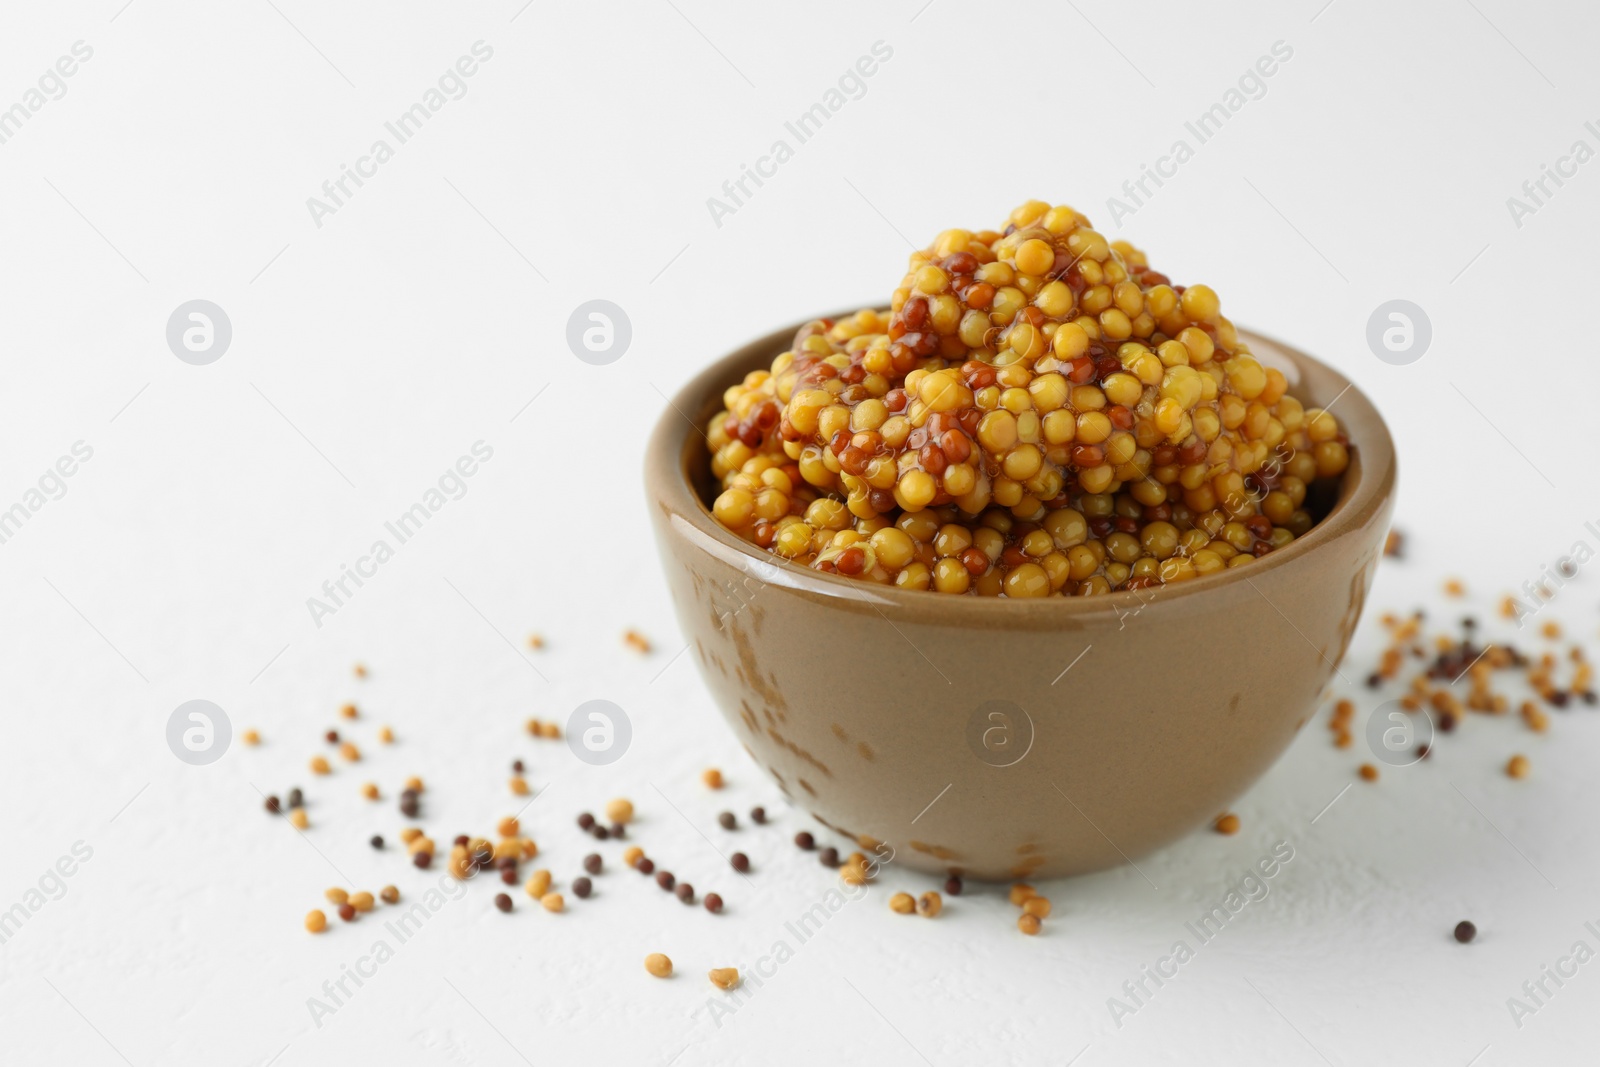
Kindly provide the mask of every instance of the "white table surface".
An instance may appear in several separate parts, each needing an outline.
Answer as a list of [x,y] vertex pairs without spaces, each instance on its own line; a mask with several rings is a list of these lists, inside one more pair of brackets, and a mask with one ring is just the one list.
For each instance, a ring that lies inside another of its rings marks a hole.
[[[1238,804],[1239,835],[1199,834],[1131,867],[1049,886],[1057,912],[1032,940],[994,892],[953,899],[937,922],[891,915],[886,894],[930,883],[895,868],[803,945],[785,928],[836,882],[786,839],[802,826],[721,725],[678,634],[646,525],[639,473],[645,432],[671,391],[707,360],[777,323],[888,292],[909,248],[947,225],[989,226],[1030,195],[1073,203],[1181,281],[1212,283],[1235,319],[1324,355],[1388,411],[1402,457],[1407,560],[1385,563],[1345,670],[1359,678],[1379,650],[1378,611],[1492,614],[1497,596],[1535,578],[1597,521],[1592,413],[1600,372],[1586,341],[1600,163],[1586,164],[1518,227],[1505,201],[1588,132],[1598,79],[1588,53],[1600,16],[1579,4],[1262,2],[1204,15],[1189,5],[820,3],[779,12],[708,0],[570,5],[104,1],[8,9],[0,36],[1,110],[82,39],[94,53],[0,148],[0,510],[82,440],[94,454],[0,549],[3,603],[0,906],[30,913],[0,947],[0,1028],[6,1064],[668,1063],[1405,1063],[1576,1063],[1591,1060],[1600,963],[1588,962],[1518,1027],[1506,1003],[1580,940],[1600,950],[1593,762],[1600,714],[1573,709],[1536,737],[1515,720],[1474,717],[1426,762],[1340,794],[1363,754],[1334,751],[1320,719]],[[397,886],[412,900],[434,879],[365,843],[402,826],[392,795],[408,774],[427,778],[426,823],[443,839],[516,810],[504,782],[514,755],[547,790],[523,818],[563,882],[590,848],[572,814],[624,794],[639,805],[638,836],[680,876],[729,899],[723,917],[684,907],[616,864],[565,915],[496,912],[478,884],[375,967],[360,963],[387,934],[374,916],[311,938],[300,925],[327,885]],[[1294,56],[1133,216],[1112,228],[1105,203],[1280,39]],[[479,440],[494,457],[334,615],[315,626],[305,604]],[[1295,856],[1252,903],[1119,1027],[1107,1005],[1280,840]],[[493,57],[335,213],[315,224],[305,204],[481,39]],[[719,227],[705,205],[880,40],[893,51],[854,98]],[[626,758],[598,769],[520,731],[528,715],[561,720],[592,697],[624,706],[636,730]],[[173,708],[198,697],[266,737],[205,767],[180,763],[164,740]],[[1394,297],[1425,307],[1435,337],[1419,363],[1391,367],[1366,348],[1368,314]],[[567,315],[595,297],[627,309],[634,341],[618,363],[587,366],[566,349]],[[226,309],[232,347],[208,367],[179,362],[163,337],[172,309],[200,297]],[[751,966],[783,938],[795,951],[731,1016],[710,1012],[709,966]],[[347,699],[367,760],[313,782],[305,762]],[[1593,646],[1594,577],[1584,572],[1543,611]],[[312,827],[303,837],[261,811],[261,792],[308,789]],[[357,964],[375,973],[333,1014],[314,1021],[307,1000]],[[769,830],[720,831],[718,809],[772,809]],[[681,976],[659,983],[639,962],[653,949],[673,956]],[[45,874],[75,847],[93,854],[58,885]],[[716,853],[736,846],[755,859],[748,885]],[[1500,773],[1513,750],[1533,759],[1525,782]],[[643,658],[621,647],[630,626],[656,643]],[[1469,579],[1467,601],[1439,596],[1449,574]],[[725,768],[724,794],[699,786],[706,765]],[[1470,947],[1448,936],[1462,917],[1482,931]],[[391,797],[375,807],[356,794],[369,777]]]

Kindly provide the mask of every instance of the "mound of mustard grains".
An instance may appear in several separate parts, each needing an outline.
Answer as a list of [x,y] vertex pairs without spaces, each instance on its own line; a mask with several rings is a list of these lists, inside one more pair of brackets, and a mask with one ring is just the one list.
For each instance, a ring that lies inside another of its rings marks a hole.
[[1073,209],[1032,200],[1013,211],[1003,231],[944,230],[927,250],[914,252],[887,315],[871,310],[803,326],[789,350],[730,389],[707,430],[713,474],[722,487],[712,509],[720,524],[765,550],[817,570],[915,589],[1021,597],[1097,594],[1185,580],[1244,564],[1306,533],[1314,523],[1305,503],[1312,482],[1339,477],[1349,464],[1349,443],[1333,416],[1289,397],[1285,375],[1256,361],[1207,286],[1173,286],[1134,246],[1108,241]]

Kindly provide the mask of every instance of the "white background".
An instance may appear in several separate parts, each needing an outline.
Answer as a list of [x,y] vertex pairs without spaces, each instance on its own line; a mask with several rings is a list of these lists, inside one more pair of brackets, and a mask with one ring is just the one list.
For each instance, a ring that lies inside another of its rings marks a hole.
[[[1320,718],[1239,805],[1239,836],[1198,835],[1130,868],[1047,887],[1057,912],[1031,940],[996,893],[962,896],[935,922],[891,915],[886,893],[932,885],[892,867],[868,898],[841,911],[730,1018],[710,1018],[708,967],[752,964],[834,880],[786,839],[804,824],[737,749],[682,649],[648,531],[639,474],[646,431],[680,381],[739,342],[810,313],[884,298],[909,251],[946,226],[993,226],[1026,197],[1072,203],[1181,282],[1211,283],[1236,321],[1317,352],[1362,385],[1389,416],[1402,458],[1407,560],[1385,563],[1345,673],[1358,682],[1380,647],[1376,613],[1426,603],[1436,619],[1478,612],[1552,563],[1597,519],[1592,425],[1600,374],[1587,339],[1600,163],[1590,164],[1518,228],[1505,201],[1600,119],[1591,49],[1600,15],[1578,3],[1332,1],[1229,5],[815,3],[784,8],[722,2],[365,4],[103,0],[8,6],[0,39],[0,107],[10,107],[79,39],[95,54],[0,150],[0,507],[10,507],[79,439],[94,455],[0,552],[3,603],[0,910],[81,839],[94,854],[0,951],[0,1035],[7,1064],[794,1063],[822,1057],[885,1063],[1567,1063],[1591,1060],[1600,963],[1590,963],[1519,1029],[1505,1002],[1600,920],[1592,769],[1599,715],[1574,709],[1537,738],[1514,720],[1472,719],[1426,764],[1356,785],[1312,825],[1365,754],[1333,750]],[[427,778],[426,823],[442,841],[515,810],[504,781],[517,754],[549,790],[523,817],[563,885],[589,849],[573,813],[630,794],[650,853],[731,905],[720,919],[681,905],[617,864],[565,915],[495,912],[485,885],[442,911],[335,1015],[314,1024],[306,1002],[383,934],[372,918],[310,938],[299,924],[330,883],[419,893],[431,879],[364,841],[402,826],[392,797],[408,774]],[[1279,840],[1297,853],[1271,887],[1135,1015],[1114,1025],[1106,1004]],[[1137,215],[1112,228],[1105,203],[1280,39],[1294,57]],[[495,454],[428,526],[319,629],[305,604],[479,439]],[[305,205],[479,39],[495,50],[467,87],[319,229]],[[894,54],[816,137],[719,228],[705,205],[880,39]],[[529,714],[560,720],[595,696],[627,708],[636,732],[628,757],[600,770],[520,731]],[[267,741],[191,768],[165,746],[168,714],[201,696]],[[1391,298],[1414,300],[1432,317],[1433,347],[1410,367],[1381,364],[1364,343],[1367,315]],[[619,363],[589,367],[565,347],[567,315],[592,297],[626,308],[634,342]],[[182,364],[164,343],[167,316],[195,297],[223,306],[233,345],[210,367]],[[313,782],[305,765],[344,700],[359,701],[365,763]],[[1594,579],[1585,573],[1541,613],[1593,645]],[[310,791],[312,827],[303,837],[261,812],[261,795],[297,784]],[[714,813],[760,802],[779,815],[769,832],[722,833]],[[745,885],[716,854],[740,846],[757,866]],[[663,984],[639,965],[658,949],[681,971]],[[729,790],[711,795],[697,781],[707,764],[725,767]],[[1513,750],[1534,761],[1526,782],[1499,773]],[[655,640],[647,658],[621,646],[629,626]],[[1438,595],[1449,574],[1468,579],[1466,604]],[[1471,947],[1449,940],[1461,917],[1483,930]],[[1240,632],[1218,619],[1218,640],[1295,640]],[[374,807],[356,795],[370,777],[389,797]]]

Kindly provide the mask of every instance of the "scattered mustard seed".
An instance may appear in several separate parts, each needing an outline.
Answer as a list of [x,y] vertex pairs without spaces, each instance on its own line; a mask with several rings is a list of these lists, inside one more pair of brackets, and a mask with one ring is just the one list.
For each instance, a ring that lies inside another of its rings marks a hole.
[[341,905],[347,902],[349,898],[349,894],[345,889],[338,887],[331,887],[325,891],[325,899],[330,903],[336,906]]
[[528,783],[525,778],[519,776],[515,776],[510,779],[509,784],[510,790],[513,795],[522,796],[528,795],[530,791]]
[[718,768],[709,768],[702,773],[702,781],[705,786],[714,790],[723,788],[724,780],[722,773]]
[[1023,934],[1031,936],[1037,935],[1041,931],[1042,923],[1037,916],[1025,912],[1017,919],[1017,927]]
[[407,779],[404,785],[406,789],[412,790],[419,794],[424,791],[424,785],[421,778],[413,776]]
[[323,911],[314,908],[306,914],[304,922],[305,929],[312,933],[321,933],[327,928],[327,918]]
[[543,895],[540,899],[540,903],[543,908],[549,912],[558,913],[564,910],[564,899],[560,893],[551,892]]
[[922,894],[916,902],[916,911],[921,915],[929,918],[938,916],[942,910],[942,899],[939,893],[930,891]]
[[358,678],[366,678],[368,674],[368,669],[364,664],[357,662],[353,668],[354,675]]
[[1034,896],[1025,901],[1022,906],[1023,913],[1041,920],[1048,917],[1052,910],[1052,905],[1048,898],[1041,896]]
[[245,744],[252,746],[259,745],[261,739],[260,734],[256,729],[251,728],[244,731],[242,735],[242,739]]
[[1024,902],[1037,894],[1035,889],[1030,885],[1023,883],[1018,883],[1011,886],[1009,893],[1009,902],[1015,906],[1021,906]]
[[501,819],[497,826],[497,831],[502,838],[514,838],[519,835],[520,827],[518,819],[514,816],[508,816]]
[[1226,835],[1234,835],[1240,828],[1240,821],[1238,816],[1232,813],[1226,813],[1219,816],[1214,823],[1214,829],[1219,833]]
[[1526,777],[1530,769],[1530,763],[1526,756],[1518,754],[1512,756],[1506,766],[1506,774],[1515,779],[1520,779]]
[[651,650],[651,645],[647,638],[638,631],[631,629],[624,634],[624,643],[633,650],[642,654],[648,654]]
[[731,968],[716,968],[709,971],[709,979],[718,989],[726,991],[737,987],[740,983],[740,975],[738,969]]
[[399,835],[401,841],[409,845],[412,842],[423,835],[423,831],[420,828],[414,827],[403,828]]
[[358,717],[358,708],[352,703],[341,706],[340,713],[342,717],[348,719],[354,719]]
[[546,869],[534,870],[525,883],[525,889],[528,895],[536,899],[541,899],[548,893],[551,882],[551,872]]
[[1359,766],[1359,776],[1364,780],[1370,782],[1374,782],[1378,780],[1379,774],[1377,767],[1369,763],[1365,763]]
[[400,898],[400,894],[396,886],[389,885],[380,890],[380,900],[387,904],[397,904]]
[[358,912],[369,912],[373,909],[375,902],[372,893],[365,891],[359,891],[349,896],[348,902]]
[[339,750],[342,757],[348,761],[355,762],[361,760],[361,754],[358,748],[354,743],[346,741],[341,745]]
[[309,820],[304,808],[297,807],[291,810],[289,816],[289,820],[292,826],[299,830],[303,830],[309,828]]
[[363,796],[367,799],[372,800],[376,800],[380,799],[380,791],[376,783],[368,782],[363,785],[361,791]]
[[626,824],[632,820],[634,815],[634,807],[628,799],[618,798],[607,802],[604,809],[607,818],[614,823]]
[[916,902],[909,893],[899,892],[891,896],[889,902],[890,909],[898,914],[911,914],[916,908]]
[[390,726],[385,725],[381,727],[378,733],[378,737],[381,743],[388,744],[394,742],[394,732]]
[[626,867],[634,867],[637,863],[644,855],[643,849],[637,846],[630,846],[624,850],[623,859]]
[[672,975],[673,969],[672,961],[663,953],[652,953],[646,956],[644,964],[648,973],[658,978],[666,978]]
[[1450,578],[1444,584],[1444,591],[1446,595],[1453,597],[1460,597],[1465,595],[1466,589],[1464,584],[1460,579]]
[[330,773],[330,766],[327,760],[322,755],[316,755],[310,761],[309,766],[311,771],[316,774],[323,775]]

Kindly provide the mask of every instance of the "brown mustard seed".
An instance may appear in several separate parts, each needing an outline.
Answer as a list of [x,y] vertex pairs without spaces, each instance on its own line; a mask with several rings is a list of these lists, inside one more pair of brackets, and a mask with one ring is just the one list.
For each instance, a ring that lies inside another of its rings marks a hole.
[[752,808],[750,813],[751,821],[759,825],[767,822],[767,814],[764,807],[759,806]]
[[340,918],[344,921],[351,922],[355,920],[356,916],[356,909],[349,903],[340,904],[337,910]]
[[320,775],[324,775],[330,773],[330,766],[327,760],[323,757],[319,755],[312,757],[309,763],[310,770],[314,773]]
[[737,828],[737,818],[731,811],[725,811],[718,814],[717,819],[720,826],[726,830],[733,830]]
[[350,719],[354,719],[358,717],[358,710],[355,704],[345,704],[340,708],[340,713],[343,718]]
[[599,840],[606,840],[611,836],[609,830],[603,825],[596,823],[590,830],[591,835]]
[[557,913],[564,910],[564,899],[561,894],[552,892],[546,894],[540,898],[540,904],[546,911]]
[[641,874],[650,875],[654,870],[655,866],[653,860],[647,856],[639,859],[634,866]]
[[281,809],[279,798],[274,795],[268,795],[264,801],[264,809],[270,813],[275,814],[280,813]]
[[599,874],[603,866],[603,859],[599,853],[591,853],[586,856],[583,861],[583,866],[586,872],[590,874]]
[[740,985],[740,974],[736,968],[716,968],[709,971],[708,977],[713,985],[724,991],[730,990]]
[[1236,814],[1226,813],[1217,818],[1214,823],[1214,828],[1216,832],[1226,835],[1236,834],[1240,828],[1240,819]]
[[953,896],[959,896],[964,889],[962,879],[958,876],[952,875],[945,881],[944,886],[945,894]]
[[1515,779],[1520,779],[1526,777],[1530,769],[1530,762],[1526,756],[1518,754],[1511,757],[1506,766],[1506,774]]
[[306,914],[304,922],[305,929],[312,933],[319,933],[325,930],[327,925],[327,918],[323,911],[314,908]]
[[703,900],[703,904],[706,910],[714,914],[719,913],[723,910],[724,904],[723,900],[719,894],[715,893],[708,893]]
[[680,883],[676,886],[675,893],[681,902],[692,905],[695,900],[695,893],[692,884],[688,883]]
[[348,902],[358,912],[370,912],[375,906],[374,895],[366,891],[359,891],[349,896]]
[[1359,768],[1359,774],[1362,779],[1369,782],[1373,782],[1378,780],[1379,774],[1377,767],[1369,763],[1364,763]]
[[1024,902],[1037,894],[1035,889],[1030,885],[1023,883],[1017,883],[1010,887],[1008,898],[1013,906],[1021,906]]
[[497,909],[504,913],[509,913],[513,908],[513,903],[512,898],[506,893],[502,892],[495,895],[494,899],[494,903]]
[[252,746],[259,745],[261,738],[259,732],[255,729],[251,728],[244,731],[242,735],[242,739],[245,744]]
[[420,869],[428,869],[431,865],[433,857],[432,852],[420,851],[414,854],[412,858],[414,866]]
[[303,795],[300,787],[293,787],[289,792],[286,799],[289,807],[294,808],[302,806],[303,802]]
[[296,807],[290,811],[289,820],[291,825],[298,829],[303,830],[309,828],[309,820],[304,808]]
[[831,846],[827,846],[818,851],[819,862],[824,866],[831,868],[837,868],[840,864],[840,857],[837,849]]
[[675,876],[669,871],[663,870],[656,873],[655,880],[659,887],[665,890],[669,891],[673,889],[675,882]]
[[607,802],[604,809],[607,819],[614,823],[626,823],[631,821],[634,815],[634,807],[630,800],[623,798],[616,798]]
[[1463,920],[1454,928],[1453,935],[1458,942],[1464,944],[1469,943],[1475,938],[1477,930],[1475,924],[1470,921]]
[[942,899],[938,893],[932,891],[923,893],[916,901],[916,912],[925,917],[936,917],[941,913],[943,904]]
[[794,842],[797,847],[803,850],[812,850],[815,846],[815,838],[810,832],[802,831],[796,834],[794,838]]
[[548,893],[551,882],[551,872],[546,869],[540,869],[533,872],[528,878],[525,884],[525,890],[530,897],[541,899]]
[[340,736],[337,730],[333,729],[328,729],[324,735],[325,741],[330,744],[336,744],[340,741]]
[[1051,914],[1052,908],[1051,902],[1047,898],[1040,896],[1034,896],[1025,901],[1022,906],[1023,913],[1039,919],[1047,918]]
[[916,901],[909,893],[897,892],[891,896],[888,902],[889,908],[897,914],[912,914],[916,909]]
[[398,890],[394,885],[388,885],[381,889],[379,895],[381,900],[387,904],[397,904],[401,896]]
[[702,774],[701,778],[704,785],[708,788],[715,790],[723,788],[724,784],[724,780],[722,772],[716,768],[708,768]]
[[1031,936],[1036,935],[1041,931],[1042,923],[1037,916],[1025,912],[1017,919],[1017,927],[1023,934]]
[[741,873],[747,873],[750,869],[751,864],[747,855],[741,852],[734,852],[730,858],[730,864],[735,871]]
[[669,957],[661,953],[651,953],[645,957],[644,966],[648,973],[657,978],[666,978],[671,976],[673,972],[673,964]]
[[379,787],[374,783],[369,782],[362,785],[361,792],[364,798],[371,800],[376,800],[380,799],[380,794]]
[[583,812],[578,815],[576,820],[579,828],[587,831],[592,829],[595,824],[595,818],[590,812]]
[[572,882],[572,891],[574,895],[581,899],[586,899],[592,894],[592,882],[587,876],[580,876]]
[[368,840],[371,847],[378,850],[382,850],[385,845],[384,838],[380,835],[374,835]]

